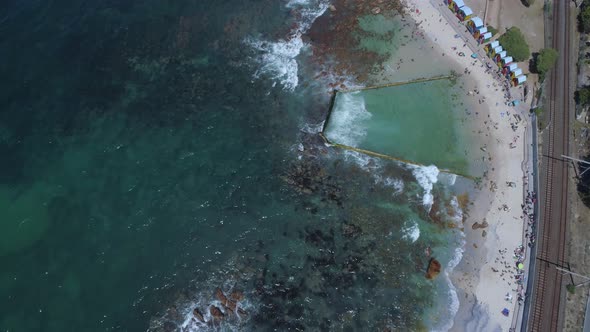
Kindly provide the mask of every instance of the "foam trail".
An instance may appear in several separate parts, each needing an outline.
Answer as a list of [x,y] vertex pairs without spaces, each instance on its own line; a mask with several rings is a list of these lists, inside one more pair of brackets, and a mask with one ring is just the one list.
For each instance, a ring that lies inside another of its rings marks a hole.
[[278,81],[286,90],[293,91],[298,85],[298,66],[296,58],[300,54],[302,49],[306,46],[302,39],[302,35],[309,29],[315,20],[325,12],[328,7],[328,1],[298,0],[290,0],[285,7],[295,10],[300,19],[296,27],[291,30],[287,38],[276,41],[270,41],[247,38],[245,42],[260,53],[258,60],[261,66],[254,74],[254,78],[258,79],[263,76],[268,77],[274,81],[273,87]]
[[412,173],[421,187],[424,189],[423,204],[429,212],[432,206],[434,198],[432,194],[433,185],[438,182],[439,169],[433,165],[428,166],[416,166],[412,168]]

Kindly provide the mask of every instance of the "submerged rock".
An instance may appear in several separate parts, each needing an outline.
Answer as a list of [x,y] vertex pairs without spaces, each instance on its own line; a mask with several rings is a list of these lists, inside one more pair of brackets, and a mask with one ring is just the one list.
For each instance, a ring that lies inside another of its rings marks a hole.
[[209,310],[212,317],[213,323],[221,321],[224,317],[225,316],[221,310],[217,307],[213,305],[211,306],[210,306]]
[[193,311],[193,316],[199,321],[203,323],[205,322],[205,320],[202,314],[198,308],[195,308]]
[[425,276],[428,279],[432,279],[436,278],[441,271],[441,263],[434,258],[431,258],[428,265],[427,272]]

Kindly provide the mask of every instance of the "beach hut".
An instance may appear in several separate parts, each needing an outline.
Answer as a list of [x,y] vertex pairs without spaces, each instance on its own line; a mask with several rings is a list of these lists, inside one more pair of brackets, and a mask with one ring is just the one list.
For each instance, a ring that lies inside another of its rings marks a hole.
[[478,40],[480,35],[481,35],[488,32],[487,27],[480,27],[476,29],[472,32],[472,34],[475,40]]
[[483,22],[480,17],[475,16],[475,17],[470,18],[466,25],[468,29],[471,34],[474,34],[478,29],[483,28]]
[[501,52],[495,54],[492,59],[500,68],[501,66],[499,64],[501,60],[507,56],[507,54],[505,50],[501,50]]
[[526,77],[525,75],[521,75],[521,76],[516,77],[512,79],[512,84],[513,86],[517,86],[523,84],[525,81],[526,83]]
[[[487,42],[492,36],[492,33],[490,32],[487,32],[480,34],[477,40],[479,45]],[[485,28],[486,30],[488,29],[486,28]]]
[[456,15],[459,20],[463,22],[471,18],[473,14],[473,12],[470,7],[466,6],[462,6],[456,13]]
[[465,6],[465,4],[463,0],[453,0],[449,2],[449,7],[454,13],[458,13],[459,9]]
[[443,3],[448,6],[452,1],[453,0],[443,0]]
[[502,72],[502,76],[503,74],[506,78],[511,79],[510,74],[515,70],[518,68],[517,64],[513,62],[513,63],[508,64],[508,65],[503,67]]
[[513,79],[522,75],[522,69],[518,68],[516,69],[510,73],[510,79]]
[[488,44],[484,47],[484,50],[489,57],[493,49],[499,46],[499,42],[498,41],[494,41]]
[[503,58],[502,58],[499,63],[500,68],[502,68],[512,63],[513,62],[513,58],[511,56],[507,56]]
[[491,49],[488,55],[491,59],[495,61],[496,55],[502,52],[503,50],[502,46],[498,46],[492,49]]

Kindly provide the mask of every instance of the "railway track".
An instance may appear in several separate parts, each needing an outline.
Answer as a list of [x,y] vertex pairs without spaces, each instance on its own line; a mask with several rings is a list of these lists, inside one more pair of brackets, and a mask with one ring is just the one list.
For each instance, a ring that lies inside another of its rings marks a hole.
[[553,47],[559,51],[559,60],[552,73],[549,92],[549,126],[544,146],[544,182],[541,186],[540,201],[543,205],[538,229],[537,254],[538,263],[536,267],[532,309],[529,322],[529,331],[560,331],[564,304],[562,300],[562,275],[555,268],[555,264],[564,266],[566,262],[567,218],[568,209],[567,200],[569,182],[568,177],[568,165],[560,155],[569,155],[570,91],[569,87],[570,77],[570,6],[569,1],[558,0],[553,2]]

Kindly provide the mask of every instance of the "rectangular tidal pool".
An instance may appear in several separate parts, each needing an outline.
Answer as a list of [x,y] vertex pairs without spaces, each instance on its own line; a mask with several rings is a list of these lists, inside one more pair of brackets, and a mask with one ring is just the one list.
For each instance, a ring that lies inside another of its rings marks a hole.
[[463,101],[463,94],[456,79],[437,78],[411,83],[349,91],[336,92],[331,112],[324,129],[324,135],[330,142],[368,151],[423,165],[436,165],[438,168],[462,175],[470,175],[468,157],[476,137],[467,126],[466,115],[470,110],[468,104]]

